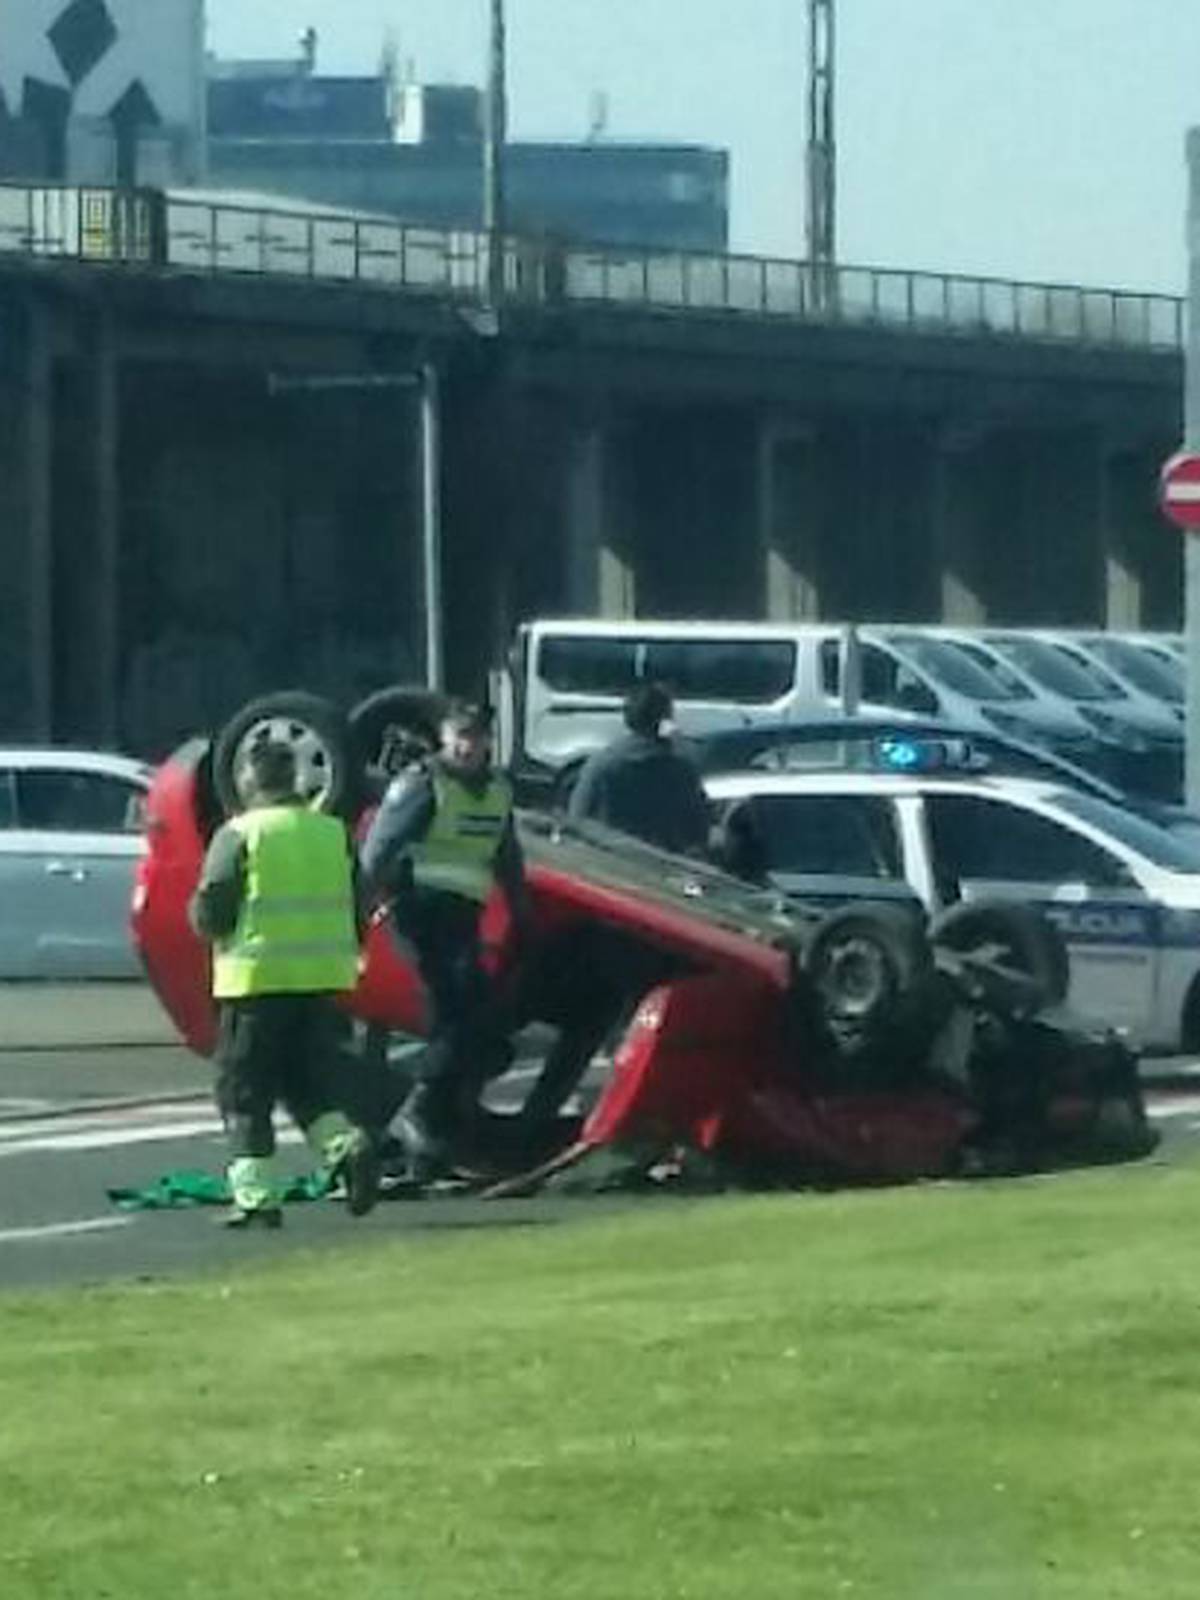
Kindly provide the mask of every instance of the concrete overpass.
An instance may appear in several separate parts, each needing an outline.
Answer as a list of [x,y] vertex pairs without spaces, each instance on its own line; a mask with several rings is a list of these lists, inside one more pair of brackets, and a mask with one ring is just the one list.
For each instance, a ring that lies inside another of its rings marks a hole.
[[418,677],[422,653],[415,403],[408,392],[384,388],[271,396],[271,374],[394,375],[431,360],[442,374],[448,659],[454,684],[472,686],[520,617],[540,612],[1087,622],[1156,626],[1179,621],[1181,550],[1154,508],[1156,468],[1181,435],[1183,307],[1168,297],[848,267],[817,279],[804,264],[745,257],[603,251],[508,240],[504,305],[486,310],[487,249],[484,237],[228,197],[0,187],[0,526],[7,580],[0,594],[0,735],[113,741],[153,751],[257,690],[300,682],[350,698],[386,680]]

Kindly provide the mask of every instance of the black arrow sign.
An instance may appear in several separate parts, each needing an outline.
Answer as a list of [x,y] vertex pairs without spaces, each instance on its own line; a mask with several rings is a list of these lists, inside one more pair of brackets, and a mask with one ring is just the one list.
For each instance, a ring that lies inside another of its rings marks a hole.
[[108,118],[118,130],[161,125],[161,116],[153,100],[140,79],[135,79],[110,109]]
[[53,181],[64,181],[67,173],[67,125],[71,107],[71,97],[67,90],[38,79],[26,77],[23,84],[22,99],[22,111],[25,118],[38,129],[43,148],[43,161],[47,177]]
[[116,148],[116,172],[118,186],[131,188],[137,185],[137,177],[139,133],[143,128],[161,125],[161,118],[155,105],[140,79],[135,79],[109,111],[109,118],[114,128]]

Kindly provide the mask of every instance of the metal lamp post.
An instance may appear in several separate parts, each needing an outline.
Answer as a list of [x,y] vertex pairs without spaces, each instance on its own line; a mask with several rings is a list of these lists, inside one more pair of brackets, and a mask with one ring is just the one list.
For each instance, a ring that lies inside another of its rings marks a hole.
[[835,0],[808,0],[809,46],[809,79],[806,166],[807,193],[806,222],[808,263],[814,303],[817,309],[829,309],[836,296],[836,156],[835,109],[836,33]]
[[495,310],[503,300],[505,284],[505,242],[506,220],[505,151],[507,136],[507,73],[505,11],[504,0],[490,0],[490,18],[488,80],[485,100],[483,217],[487,251],[486,299],[489,308]]

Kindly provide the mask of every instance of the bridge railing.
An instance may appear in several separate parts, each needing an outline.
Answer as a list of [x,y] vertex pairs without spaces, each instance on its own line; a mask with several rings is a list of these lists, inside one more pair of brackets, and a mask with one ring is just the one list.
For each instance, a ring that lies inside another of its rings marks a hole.
[[256,209],[243,206],[205,203],[171,195],[166,202],[166,264],[175,268],[206,273],[236,273],[352,283],[478,298],[486,282],[486,245],[483,235],[467,230],[455,231],[332,213]]
[[813,269],[808,263],[747,256],[601,250],[567,251],[567,298],[573,301],[743,313],[807,321],[893,328],[911,332],[978,334],[1169,349],[1182,349],[1184,337],[1184,301],[1171,296],[892,269],[845,267]]
[[151,263],[161,254],[159,197],[153,192],[59,186],[23,186],[0,183],[0,251],[110,263]]
[[[849,265],[819,270],[804,262],[742,255],[574,245],[546,237],[512,237],[505,241],[504,284],[512,301],[553,306],[575,304],[681,313],[733,315],[923,333],[987,336],[1178,351],[1184,343],[1184,300],[1174,296]],[[0,184],[0,251],[211,274],[295,278],[480,300],[488,282],[488,236],[473,230],[450,230],[313,208],[261,207],[186,194]]]

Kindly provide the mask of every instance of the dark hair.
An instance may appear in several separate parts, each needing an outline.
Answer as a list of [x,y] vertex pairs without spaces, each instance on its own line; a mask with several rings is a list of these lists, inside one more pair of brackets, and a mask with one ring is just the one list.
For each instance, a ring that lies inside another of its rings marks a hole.
[[295,754],[290,745],[276,740],[266,740],[252,747],[248,760],[250,774],[256,789],[265,796],[291,796],[296,792],[297,770]]
[[661,682],[641,683],[628,693],[624,705],[624,721],[631,732],[648,737],[657,736],[661,724],[673,716],[673,701],[670,692]]

